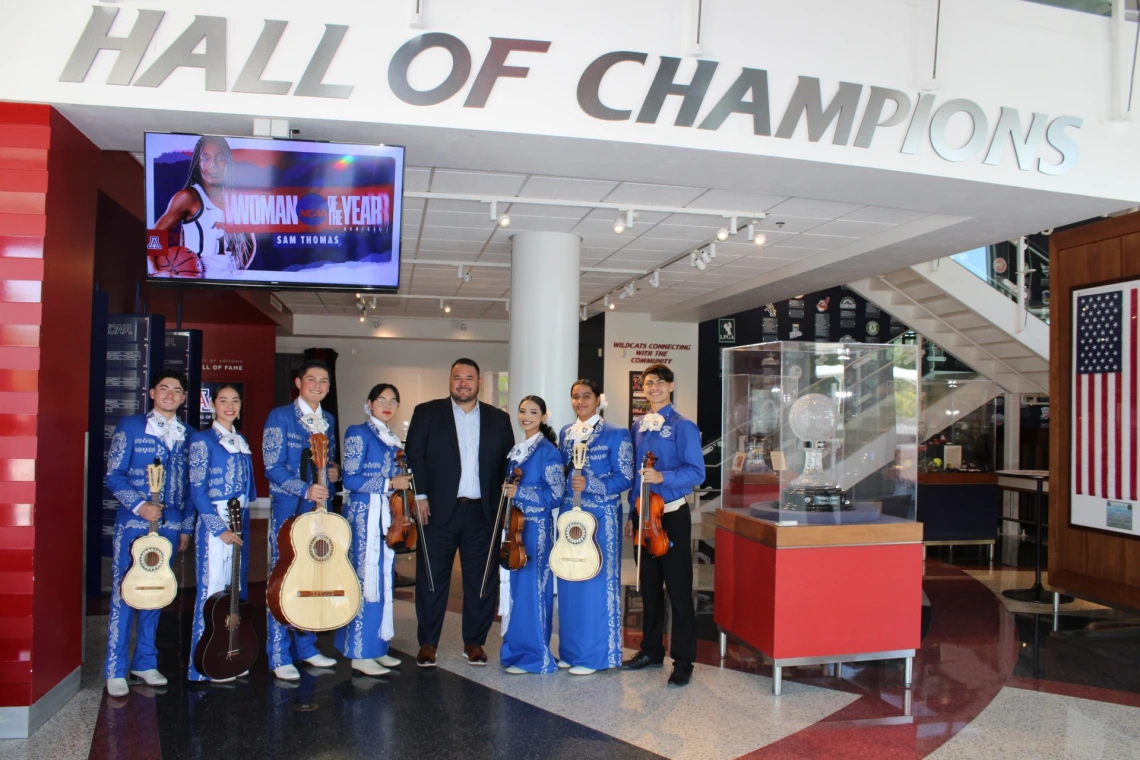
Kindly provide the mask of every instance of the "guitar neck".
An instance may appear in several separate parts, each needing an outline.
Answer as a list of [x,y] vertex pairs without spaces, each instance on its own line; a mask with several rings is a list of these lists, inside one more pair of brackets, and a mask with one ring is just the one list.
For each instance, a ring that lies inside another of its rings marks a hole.
[[[317,484],[327,489],[327,467],[319,469],[317,479]],[[327,500],[321,500],[316,503],[318,509],[325,510],[327,509]]]
[[[573,509],[580,509],[581,497],[581,492],[575,490],[573,493]],[[574,471],[575,476],[581,476],[582,470],[576,468]]]
[[[241,547],[235,544],[232,547],[232,568],[231,591],[231,615],[238,615],[239,605],[240,579],[241,565]],[[241,535],[241,529],[239,525],[239,530],[234,532]]]
[[[160,491],[151,491],[151,503],[161,509],[163,506],[162,499],[162,495]],[[159,520],[149,520],[149,529],[151,533],[158,533]]]

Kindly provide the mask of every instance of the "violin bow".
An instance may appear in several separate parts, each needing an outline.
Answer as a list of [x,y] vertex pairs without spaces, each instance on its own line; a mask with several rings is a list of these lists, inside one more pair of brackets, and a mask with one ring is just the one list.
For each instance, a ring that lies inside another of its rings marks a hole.
[[480,598],[485,598],[487,594],[487,586],[491,568],[493,565],[493,560],[496,538],[501,530],[500,525],[503,519],[504,507],[507,498],[505,493],[501,493],[495,520],[492,527],[492,532],[481,589]]
[[[430,563],[430,558],[426,542],[426,534],[425,527],[417,518],[415,521],[419,537],[420,547],[424,553],[424,565],[426,569],[429,583],[429,589],[433,594],[435,591],[434,581]],[[412,510],[412,515],[418,515],[418,511],[415,505],[415,490],[414,475],[409,467],[406,472],[411,479],[410,486],[410,493],[413,497]]]

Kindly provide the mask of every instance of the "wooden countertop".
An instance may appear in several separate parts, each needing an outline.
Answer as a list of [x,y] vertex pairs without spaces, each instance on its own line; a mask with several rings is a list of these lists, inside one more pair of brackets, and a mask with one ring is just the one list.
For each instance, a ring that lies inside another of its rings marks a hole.
[[923,542],[923,527],[921,523],[886,517],[877,523],[846,525],[810,525],[780,526],[735,510],[717,509],[717,527],[777,549],[792,548],[882,544],[919,543]]

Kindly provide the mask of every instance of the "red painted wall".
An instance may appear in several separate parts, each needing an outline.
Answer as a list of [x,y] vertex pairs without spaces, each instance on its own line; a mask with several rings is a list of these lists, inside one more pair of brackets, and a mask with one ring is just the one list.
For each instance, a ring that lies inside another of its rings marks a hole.
[[88,370],[84,349],[90,327],[96,187],[99,174],[99,150],[49,106],[0,103],[0,590],[0,706],[30,705],[81,664],[82,653],[83,462]]
[[[202,374],[203,381],[234,381],[243,383],[243,406],[241,414],[244,434],[253,452],[254,471],[259,497],[268,497],[268,485],[261,456],[262,433],[266,418],[273,407],[274,393],[274,368],[276,348],[276,325],[220,324],[184,321],[183,326],[188,329],[199,329],[203,331],[203,358],[206,365]],[[241,372],[208,369],[213,360],[239,360],[243,368]]]

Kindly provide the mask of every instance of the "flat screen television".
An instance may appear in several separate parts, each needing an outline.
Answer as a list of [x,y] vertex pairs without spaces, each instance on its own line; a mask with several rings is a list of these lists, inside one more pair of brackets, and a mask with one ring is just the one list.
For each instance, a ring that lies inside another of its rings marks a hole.
[[153,282],[289,289],[314,289],[395,292],[399,285],[404,152],[403,146],[342,144],[294,140],[190,134],[145,133],[145,153],[148,280]]

